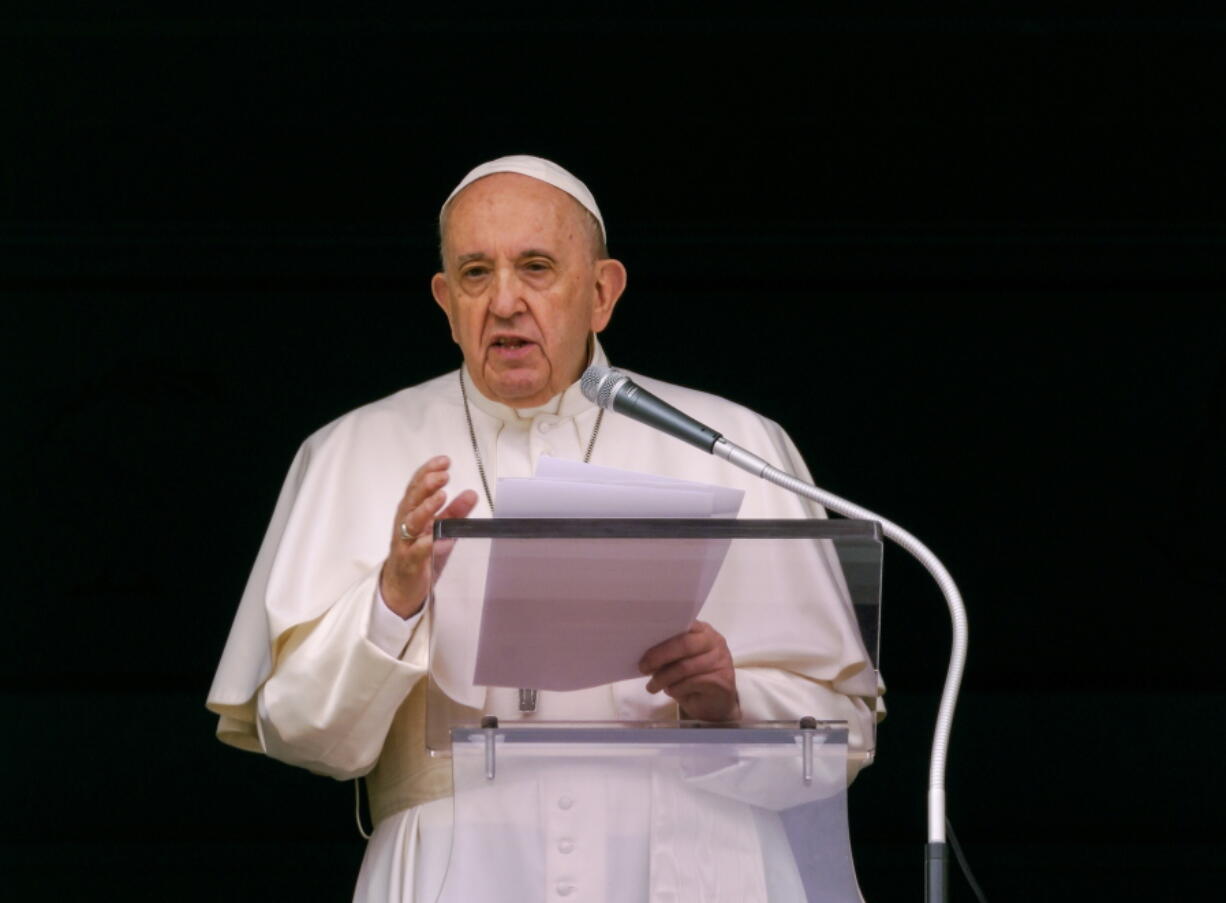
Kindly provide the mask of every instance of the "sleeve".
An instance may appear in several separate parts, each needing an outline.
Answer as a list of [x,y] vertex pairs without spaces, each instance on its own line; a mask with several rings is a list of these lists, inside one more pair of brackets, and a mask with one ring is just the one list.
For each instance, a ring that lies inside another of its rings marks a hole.
[[392,626],[372,619],[376,614],[378,575],[387,547],[391,517],[412,463],[396,438],[343,418],[305,441],[291,466],[242,599],[208,699],[208,708],[219,716],[218,737],[224,742],[340,778],[363,773],[374,765],[394,714],[427,667],[428,626],[417,620]]
[[[734,591],[741,600],[754,599],[758,617],[746,622],[743,608],[730,617],[730,642],[737,665],[737,688],[744,721],[792,720],[809,714],[820,720],[845,720],[848,724],[849,778],[872,760],[876,723],[885,712],[879,697],[882,690],[860,635],[849,591],[834,544],[825,540],[807,556],[790,557],[771,568],[744,568],[741,573],[749,578]],[[759,482],[761,496],[754,516],[826,518],[826,512],[820,505]],[[763,420],[767,448],[773,451],[779,467],[807,482],[813,482],[806,465],[788,434],[773,421]]]
[[864,697],[838,690],[828,682],[814,680],[785,670],[760,667],[743,667],[736,670],[737,689],[744,722],[794,720],[808,715],[820,720],[842,720],[848,723],[848,775],[849,779],[872,760],[876,714]]
[[224,743],[249,751],[262,752],[257,728],[255,698],[259,688],[272,671],[273,631],[266,603],[267,587],[283,536],[299,498],[312,456],[308,442],[298,449],[282,487],[271,519],[241,599],[207,698],[206,708],[218,716],[217,736]]
[[417,614],[404,619],[390,609],[383,597],[378,580],[376,586],[367,633],[367,638],[388,655],[399,658],[403,653],[423,615],[424,604]]
[[258,693],[258,727],[262,750],[276,759],[343,780],[364,774],[376,763],[392,720],[404,699],[428,666],[428,630],[412,618],[411,633],[402,655],[389,654],[371,635],[371,621],[381,603],[377,597],[378,569],[351,589],[316,622],[296,628],[286,640],[273,672]]

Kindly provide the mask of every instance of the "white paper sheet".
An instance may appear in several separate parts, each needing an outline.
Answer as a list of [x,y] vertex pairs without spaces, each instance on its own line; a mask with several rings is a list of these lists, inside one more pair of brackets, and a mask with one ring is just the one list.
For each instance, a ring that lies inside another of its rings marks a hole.
[[[671,478],[550,457],[544,455],[539,459],[535,479],[579,481],[592,484],[652,486],[676,490],[698,491],[711,496],[713,500],[712,509],[709,516],[720,518],[736,518],[744,495],[744,491],[721,486]],[[667,516],[683,516],[675,513]]]
[[[474,679],[475,685],[532,688],[558,691],[582,689],[638,676],[637,663],[649,648],[688,629],[698,614],[726,556],[729,540],[567,539],[549,541],[502,539],[492,541]],[[498,483],[498,517],[736,517],[743,493],[737,490],[543,457],[533,479],[501,479]]]

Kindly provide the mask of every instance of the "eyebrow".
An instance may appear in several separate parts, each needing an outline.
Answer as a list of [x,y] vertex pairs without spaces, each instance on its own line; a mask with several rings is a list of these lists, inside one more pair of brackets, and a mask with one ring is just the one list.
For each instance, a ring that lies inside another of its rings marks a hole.
[[[556,256],[547,251],[533,248],[529,248],[519,253],[516,259],[520,260],[533,257],[542,257],[555,262]],[[484,252],[477,251],[459,255],[456,260],[456,265],[462,265],[471,261],[488,259],[488,255]]]
[[543,250],[529,248],[525,250],[518,255],[517,259],[521,259],[531,257],[543,257],[552,261],[555,260],[555,255],[547,251]]

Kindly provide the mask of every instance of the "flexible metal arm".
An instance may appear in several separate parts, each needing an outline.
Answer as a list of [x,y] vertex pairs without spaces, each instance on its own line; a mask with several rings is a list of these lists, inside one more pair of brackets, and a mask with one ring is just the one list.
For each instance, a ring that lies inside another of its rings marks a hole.
[[935,726],[930,763],[928,798],[928,847],[926,887],[929,903],[946,900],[948,883],[945,879],[946,865],[944,850],[946,839],[945,774],[949,738],[966,656],[968,629],[964,605],[954,580],[940,561],[924,544],[906,530],[875,513],[792,476],[721,437],[713,444],[712,453],[749,472],[781,487],[818,503],[846,517],[878,521],[885,536],[898,544],[919,561],[937,582],[949,608],[952,635],[950,659]]
[[945,797],[945,771],[949,737],[964,666],[967,644],[967,626],[964,605],[953,579],[935,555],[913,535],[885,518],[785,473],[759,457],[727,441],[721,435],[642,389],[621,371],[593,364],[582,374],[581,387],[585,397],[604,409],[611,409],[722,458],[747,471],[848,517],[879,521],[885,536],[904,548],[925,567],[939,585],[949,607],[952,629],[951,654],[935,727],[931,757],[928,797],[928,843],[926,849],[926,899],[931,903],[943,903],[947,898],[947,875]]

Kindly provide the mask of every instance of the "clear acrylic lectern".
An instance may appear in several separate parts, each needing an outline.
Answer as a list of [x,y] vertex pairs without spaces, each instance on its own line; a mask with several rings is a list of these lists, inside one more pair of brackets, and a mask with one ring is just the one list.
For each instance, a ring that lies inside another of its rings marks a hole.
[[[846,795],[850,757],[872,759],[876,736],[852,738],[833,700],[854,696],[873,707],[877,691],[881,542],[877,523],[847,520],[538,519],[440,521],[435,527],[435,586],[430,599],[431,661],[427,691],[426,742],[431,755],[452,757],[454,813],[453,845],[439,901],[735,901],[860,903],[847,834]],[[663,639],[678,631],[664,617],[692,617],[685,607],[703,603],[697,616],[725,635],[738,667],[738,685],[756,708],[738,725],[690,722],[670,699],[647,695],[634,665],[655,629]],[[515,678],[524,673],[540,684],[528,708]],[[572,687],[575,673],[588,684]]]

